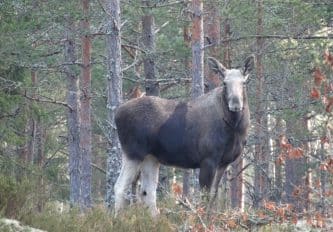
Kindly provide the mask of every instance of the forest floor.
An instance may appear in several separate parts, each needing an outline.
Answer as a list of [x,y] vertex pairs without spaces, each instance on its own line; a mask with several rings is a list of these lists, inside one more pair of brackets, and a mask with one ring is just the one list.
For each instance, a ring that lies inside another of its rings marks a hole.
[[[83,214],[77,210],[70,210],[66,207],[59,210],[59,207],[46,207],[41,213],[31,212],[21,216],[21,224],[17,223],[18,227],[11,225],[10,226],[0,225],[0,231],[28,231],[39,232],[43,231],[56,232],[65,232],[69,231],[74,232],[134,232],[169,232],[174,231],[191,232],[250,231],[268,232],[283,231],[287,232],[296,231],[302,232],[329,231],[333,231],[333,218],[325,217],[316,212],[301,216],[294,213],[286,206],[277,206],[271,203],[258,210],[249,210],[242,212],[234,210],[230,210],[222,212],[212,212],[208,217],[204,205],[181,204],[169,201],[159,203],[160,214],[157,218],[152,218],[147,210],[144,210],[142,206],[138,205],[134,205],[127,209],[115,218],[103,205],[97,206]],[[41,230],[34,230],[29,227],[21,226],[22,223]]]

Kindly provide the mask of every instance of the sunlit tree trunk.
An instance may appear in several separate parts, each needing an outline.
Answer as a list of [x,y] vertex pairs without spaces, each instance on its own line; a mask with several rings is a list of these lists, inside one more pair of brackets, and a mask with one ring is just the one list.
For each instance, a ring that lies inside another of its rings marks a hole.
[[120,5],[120,0],[107,0],[107,7],[108,16],[107,21],[106,48],[107,66],[107,99],[108,121],[108,141],[109,145],[108,149],[106,185],[106,204],[108,208],[111,208],[114,202],[114,185],[116,181],[117,174],[119,173],[121,164],[121,148],[114,119],[115,119],[115,111],[122,101],[122,81],[121,58],[121,36]]
[[91,43],[90,33],[89,12],[89,0],[82,0],[83,17],[84,17],[81,23],[82,34],[81,38],[82,48],[82,67],[80,85],[81,94],[80,99],[80,135],[81,165],[81,203],[83,208],[91,208],[91,185],[92,173],[91,164],[92,144],[91,111]]

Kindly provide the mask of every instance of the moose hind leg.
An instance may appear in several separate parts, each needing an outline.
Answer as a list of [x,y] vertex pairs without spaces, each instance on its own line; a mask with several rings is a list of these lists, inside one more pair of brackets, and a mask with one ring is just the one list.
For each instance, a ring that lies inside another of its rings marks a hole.
[[158,210],[156,206],[156,191],[158,183],[158,181],[159,169],[160,165],[156,158],[150,155],[145,158],[145,159],[142,164],[140,180],[141,184],[140,192],[138,197],[140,202],[141,202],[147,206],[153,216],[157,216],[159,214]]
[[127,193],[130,187],[138,173],[140,168],[141,161],[128,159],[125,155],[124,157],[123,155],[121,171],[114,187],[115,195],[115,214],[117,215],[121,209],[125,207],[126,206],[128,201],[127,197]]

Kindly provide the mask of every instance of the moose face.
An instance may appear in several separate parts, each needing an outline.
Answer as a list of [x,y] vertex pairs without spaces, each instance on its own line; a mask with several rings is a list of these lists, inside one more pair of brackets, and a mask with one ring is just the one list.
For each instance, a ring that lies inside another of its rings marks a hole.
[[225,73],[225,77],[223,81],[224,86],[225,90],[225,95],[227,102],[228,107],[230,111],[234,112],[238,112],[243,110],[243,103],[244,89],[246,82],[247,77],[243,76],[240,70],[236,69],[232,69],[230,70],[226,70]]
[[244,94],[246,82],[248,78],[250,72],[253,68],[254,64],[254,59],[252,55],[245,60],[244,68],[240,69],[227,69],[218,61],[215,58],[209,57],[208,60],[210,68],[215,72],[218,73],[223,81],[226,101],[229,111],[235,112],[239,112],[243,110],[244,106]]

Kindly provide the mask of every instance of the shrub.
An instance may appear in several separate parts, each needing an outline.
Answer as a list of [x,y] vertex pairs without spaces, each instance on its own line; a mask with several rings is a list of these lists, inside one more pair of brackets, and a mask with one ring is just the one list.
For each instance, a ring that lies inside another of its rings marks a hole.
[[19,182],[14,179],[14,178],[7,176],[0,175],[0,215],[11,218],[17,218],[24,207],[25,207],[32,192],[33,188],[32,184],[27,180],[23,180]]

